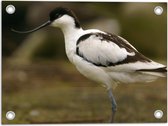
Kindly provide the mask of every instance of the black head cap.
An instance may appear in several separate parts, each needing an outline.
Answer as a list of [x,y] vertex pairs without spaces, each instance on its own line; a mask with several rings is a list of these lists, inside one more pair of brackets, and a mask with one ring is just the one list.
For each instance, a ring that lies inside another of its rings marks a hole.
[[55,8],[52,12],[51,10],[49,17],[50,15],[50,21],[55,21],[53,20],[57,19],[66,14],[67,15],[68,15],[74,18],[75,22],[75,26],[78,28],[80,28],[80,24],[77,18],[73,12],[74,11],[72,11],[69,9],[61,7],[57,7],[59,8]]

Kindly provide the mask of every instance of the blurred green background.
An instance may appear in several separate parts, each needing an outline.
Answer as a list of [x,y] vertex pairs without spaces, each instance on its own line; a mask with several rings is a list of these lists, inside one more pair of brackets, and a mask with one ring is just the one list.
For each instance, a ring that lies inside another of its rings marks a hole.
[[[52,123],[106,123],[110,117],[111,113],[110,104],[106,90],[100,85],[83,77],[68,60],[65,53],[64,40],[62,32],[58,29],[50,27],[45,28],[32,34],[17,34],[10,31],[11,27],[20,30],[29,30],[43,23],[48,20],[48,15],[51,10],[59,6],[67,7],[73,10],[79,19],[83,28],[84,29],[95,28],[122,36],[126,39],[142,53],[148,57],[161,63],[166,64],[167,38],[167,3],[96,3],[92,2],[88,3],[84,2],[69,2],[22,2],[2,1],[2,7],[2,77],[2,122],[3,124]],[[118,110],[116,116],[116,123],[124,122],[128,123],[161,122],[167,122],[167,91],[166,78],[162,78],[154,82],[147,84],[121,84],[113,91],[118,104]],[[8,4],[13,4],[16,8],[16,12],[11,15],[6,13],[5,9]],[[6,119],[5,114],[10,110],[16,112],[16,118],[10,121]],[[154,111],[159,109],[165,113],[162,119],[156,119],[153,115]],[[164,10],[163,14],[159,16],[154,13],[155,6],[161,6]]]

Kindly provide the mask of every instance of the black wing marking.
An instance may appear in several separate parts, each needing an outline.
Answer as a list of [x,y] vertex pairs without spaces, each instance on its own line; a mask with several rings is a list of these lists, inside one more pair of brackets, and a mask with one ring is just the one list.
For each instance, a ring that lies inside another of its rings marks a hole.
[[167,72],[167,67],[160,67],[162,68],[150,69],[140,69],[136,71],[147,72]]

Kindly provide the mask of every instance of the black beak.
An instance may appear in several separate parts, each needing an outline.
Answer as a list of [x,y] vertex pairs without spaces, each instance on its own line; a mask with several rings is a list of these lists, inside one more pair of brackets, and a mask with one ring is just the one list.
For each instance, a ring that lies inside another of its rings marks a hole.
[[11,27],[11,31],[18,33],[24,33],[22,34],[27,33],[31,33],[38,30],[51,24],[51,21],[48,21],[43,24],[34,29],[26,31],[18,31],[12,28]]

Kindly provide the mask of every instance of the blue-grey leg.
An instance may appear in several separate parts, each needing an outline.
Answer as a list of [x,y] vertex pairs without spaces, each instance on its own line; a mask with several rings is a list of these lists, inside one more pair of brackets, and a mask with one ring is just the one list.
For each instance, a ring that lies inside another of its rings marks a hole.
[[112,122],[113,124],[115,116],[117,109],[117,105],[114,97],[112,91],[112,89],[108,89],[108,94],[111,102],[112,108],[112,116],[110,120],[110,122]]

